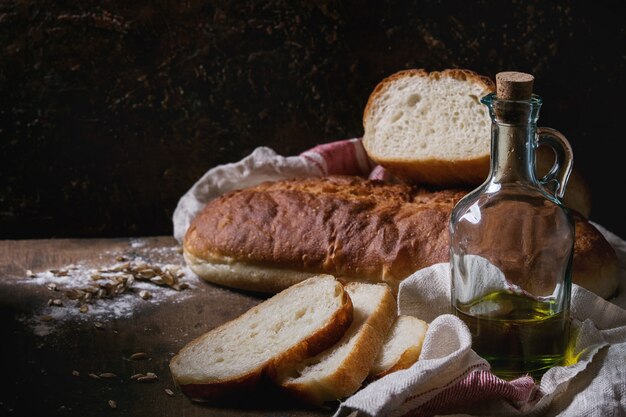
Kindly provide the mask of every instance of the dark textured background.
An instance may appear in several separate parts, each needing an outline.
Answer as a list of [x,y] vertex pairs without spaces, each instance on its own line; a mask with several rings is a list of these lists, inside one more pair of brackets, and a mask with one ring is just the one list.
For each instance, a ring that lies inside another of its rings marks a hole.
[[0,0],[0,238],[158,235],[171,233],[171,215],[179,197],[210,167],[242,158],[259,145],[266,145],[285,155],[295,154],[323,142],[362,135],[361,114],[371,89],[384,77],[404,68],[444,69],[462,66],[493,77],[498,71],[515,69],[533,73],[537,78],[535,91],[545,99],[539,124],[560,129],[573,145],[577,168],[586,176],[594,192],[592,218],[625,238],[626,228],[616,196],[623,188],[625,161],[616,147],[623,142],[624,79],[626,58],[623,16],[598,2],[492,1],[220,1],[92,1]]

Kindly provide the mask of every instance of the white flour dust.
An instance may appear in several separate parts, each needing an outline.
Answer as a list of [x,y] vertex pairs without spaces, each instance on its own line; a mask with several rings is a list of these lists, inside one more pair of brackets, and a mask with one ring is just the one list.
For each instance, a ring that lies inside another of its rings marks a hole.
[[131,244],[133,255],[128,257],[117,252],[106,252],[100,257],[105,264],[99,265],[78,263],[43,272],[33,273],[18,282],[22,285],[32,285],[46,288],[50,297],[35,314],[19,318],[30,326],[33,333],[39,336],[46,336],[52,333],[69,319],[103,323],[114,318],[130,317],[138,310],[147,306],[159,304],[166,300],[170,303],[177,303],[191,296],[193,289],[197,286],[198,278],[181,260],[177,263],[155,262],[154,258],[167,259],[175,262],[182,258],[176,252],[176,248],[167,247],[159,248],[145,248],[145,243],[137,239],[132,239]]

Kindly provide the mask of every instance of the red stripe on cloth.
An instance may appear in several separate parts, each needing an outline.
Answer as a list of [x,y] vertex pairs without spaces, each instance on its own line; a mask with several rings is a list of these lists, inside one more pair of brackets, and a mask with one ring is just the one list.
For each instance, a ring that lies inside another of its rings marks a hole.
[[[352,175],[367,176],[374,165],[366,156],[361,140],[357,138],[332,142],[320,145],[304,152],[300,155],[316,165],[326,175]],[[318,161],[311,157],[311,153],[320,155],[323,159],[326,165],[324,169]],[[366,163],[362,160],[365,156]]]
[[328,175],[327,169],[325,165],[321,163],[316,158],[311,155],[312,151],[308,151],[306,152],[301,154],[300,156],[308,161],[314,165],[318,168],[322,175]]
[[381,166],[377,164],[370,173],[368,177],[368,178],[372,180],[376,180],[389,181],[392,177],[387,170]]
[[[458,378],[453,381],[435,396],[424,403],[405,413],[402,417],[421,417],[450,412],[456,409],[467,409],[467,406],[477,402],[497,398],[502,399],[512,403],[519,402],[527,403],[538,392],[531,376],[524,376],[512,381],[506,381],[499,378],[490,372],[482,370],[470,370],[459,382]],[[421,397],[426,393],[421,394],[407,398],[405,405]]]

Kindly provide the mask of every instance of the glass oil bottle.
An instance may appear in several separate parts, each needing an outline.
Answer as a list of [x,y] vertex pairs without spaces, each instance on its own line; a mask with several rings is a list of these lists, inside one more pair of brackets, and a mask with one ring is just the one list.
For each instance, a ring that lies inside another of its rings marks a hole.
[[[481,102],[488,107],[492,121],[491,140],[491,163],[489,177],[482,185],[459,201],[452,212],[450,223],[450,246],[452,281],[452,309],[468,326],[473,336],[473,350],[490,362],[493,373],[509,380],[527,373],[538,379],[549,368],[562,363],[569,341],[571,272],[574,238],[574,226],[568,211],[561,202],[573,163],[572,149],[564,136],[553,129],[536,127],[542,99],[532,93],[534,77],[529,74],[514,72],[501,72],[496,77],[497,92],[482,98]],[[539,179],[535,176],[535,151],[541,145],[552,147],[556,161],[547,175]]]

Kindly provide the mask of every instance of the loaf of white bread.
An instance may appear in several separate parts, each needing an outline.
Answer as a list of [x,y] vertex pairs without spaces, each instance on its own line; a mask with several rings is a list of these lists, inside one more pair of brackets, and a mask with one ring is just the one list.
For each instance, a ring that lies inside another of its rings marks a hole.
[[[333,275],[345,281],[386,282],[396,293],[401,281],[419,269],[438,263],[449,261],[449,216],[456,202],[466,194],[467,190],[458,189],[432,190],[406,185],[369,180],[354,176],[329,176],[271,182],[226,194],[208,203],[190,225],[183,243],[184,256],[189,266],[197,275],[210,282],[228,287],[274,293],[314,275],[322,273]],[[575,214],[575,239],[572,281],[607,299],[617,289],[617,258],[614,250],[599,231],[581,215]],[[520,241],[527,235],[520,231]]]
[[[171,360],[170,369],[175,382],[186,395],[197,401],[218,401],[253,391],[262,383],[273,383],[295,397],[315,405],[344,398],[356,392],[371,374],[376,378],[399,369],[407,368],[417,361],[427,326],[418,319],[407,320],[405,316],[397,317],[395,300],[386,284],[349,283],[345,287],[332,276],[319,275],[292,286],[248,311],[238,318],[200,336],[182,348]],[[389,352],[383,356],[381,349],[384,345]]]
[[[482,97],[495,91],[495,85],[489,78],[464,69],[453,69],[429,72],[421,69],[400,71],[382,80],[370,95],[363,116],[364,135],[363,143],[369,157],[397,177],[410,184],[443,187],[452,187],[478,185],[487,178],[490,166],[491,122],[487,106],[479,102]],[[575,168],[570,177],[564,199],[566,205],[588,218],[591,211],[591,194],[588,184]],[[554,154],[549,148],[542,147],[537,152],[537,174],[540,179],[553,166]]]

